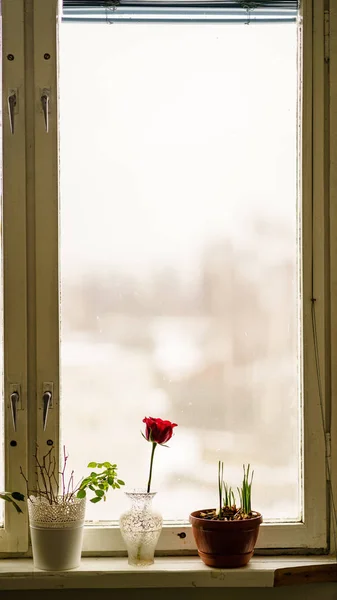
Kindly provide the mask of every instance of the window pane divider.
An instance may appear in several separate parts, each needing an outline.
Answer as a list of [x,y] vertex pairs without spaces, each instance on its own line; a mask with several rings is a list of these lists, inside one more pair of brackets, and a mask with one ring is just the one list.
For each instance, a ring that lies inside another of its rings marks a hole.
[[[5,491],[25,491],[24,481],[20,474],[20,465],[27,473],[27,415],[28,411],[27,386],[27,312],[26,235],[26,150],[25,79],[24,42],[24,0],[2,0],[3,107],[2,105],[3,131],[3,265],[4,289],[4,384],[5,430],[4,448],[5,460]],[[8,502],[5,502],[5,526],[0,531],[0,552],[25,552],[28,547],[28,524],[27,513],[18,514]],[[11,406],[11,394],[18,392],[18,402]],[[11,105],[8,99],[14,93],[16,102]]]
[[337,6],[336,2],[330,2],[330,15],[329,52],[330,58],[326,63],[326,68],[329,72],[330,93],[329,106],[330,111],[328,124],[330,133],[330,148],[329,165],[330,169],[328,174],[330,187],[330,258],[331,288],[331,363],[332,367],[331,372],[331,456],[330,463],[331,481],[329,486],[331,515],[330,524],[330,552],[337,552],[337,546],[337,432],[337,374],[335,366],[337,362],[337,234],[337,205],[336,201],[337,195]]
[[[52,445],[56,447],[55,455],[58,460],[59,440],[59,329],[58,246],[59,242],[58,231],[58,119],[56,17],[58,4],[57,0],[34,0],[34,62],[35,84],[35,211],[36,261],[36,384],[36,437],[40,456],[46,454]],[[47,392],[52,392],[51,402],[46,414],[43,395]]]
[[[326,411],[330,401],[328,380],[329,376],[329,358],[330,348],[327,322],[329,303],[327,292],[327,271],[325,267],[327,247],[327,241],[324,231],[327,217],[325,204],[327,196],[325,184],[324,162],[326,143],[324,132],[324,121],[325,117],[324,98],[325,79],[324,70],[324,0],[312,1],[307,0],[303,5],[302,41],[303,45],[302,55],[303,59],[301,156],[302,186],[302,200],[301,219],[303,258],[302,265],[303,343],[303,479],[304,504],[303,519],[311,533],[307,545],[327,548],[327,487],[325,463],[325,433],[321,416]],[[315,349],[316,341],[321,373],[323,406],[321,409],[318,379],[319,375],[316,362]],[[317,326],[317,341],[313,329],[313,310],[315,310]]]

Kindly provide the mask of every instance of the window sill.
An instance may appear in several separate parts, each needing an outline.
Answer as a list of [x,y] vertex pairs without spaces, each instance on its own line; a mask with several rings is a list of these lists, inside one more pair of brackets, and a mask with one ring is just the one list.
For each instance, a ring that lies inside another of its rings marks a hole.
[[306,583],[337,582],[337,559],[330,557],[254,557],[248,566],[240,569],[229,569],[223,570],[207,568],[197,557],[159,557],[151,567],[137,568],[128,565],[126,558],[104,558],[83,558],[80,567],[72,571],[62,572],[47,572],[34,569],[32,559],[5,559],[0,561],[0,590],[64,589],[139,588],[243,587],[275,587],[287,585],[300,585]]

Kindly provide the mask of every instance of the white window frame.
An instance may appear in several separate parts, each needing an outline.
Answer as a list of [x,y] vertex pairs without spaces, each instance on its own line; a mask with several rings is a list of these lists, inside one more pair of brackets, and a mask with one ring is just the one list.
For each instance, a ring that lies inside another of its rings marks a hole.
[[[336,369],[337,359],[337,238],[336,234],[337,228],[337,6],[336,2],[331,1],[328,23],[329,36],[326,40],[326,49],[330,58],[326,63],[329,79],[329,103],[330,107],[328,124],[329,130],[329,148],[330,154],[328,178],[330,186],[329,209],[330,265],[331,307],[331,366],[331,396],[333,400],[330,413],[331,425],[331,432],[337,432],[337,373]],[[330,462],[331,484],[330,491],[333,495],[334,502],[330,499],[330,504],[336,507],[331,506],[330,533],[330,552],[337,552],[337,521],[336,506],[337,498],[337,434],[331,436],[331,458]]]
[[[303,445],[302,452],[304,500],[303,522],[289,523],[268,523],[262,525],[257,547],[261,551],[325,552],[327,548],[328,507],[325,453],[325,435],[322,426],[312,326],[312,297],[314,293],[318,343],[323,389],[324,413],[329,414],[331,400],[329,384],[330,372],[329,286],[327,268],[327,243],[325,232],[327,225],[326,205],[328,193],[325,164],[326,156],[325,98],[327,82],[324,55],[324,0],[302,0],[302,23],[300,28],[302,67],[300,78],[301,88],[302,121],[300,126],[302,174],[301,236],[303,251],[302,272],[303,365]],[[59,433],[59,352],[58,214],[58,138],[57,46],[56,25],[61,11],[57,0],[37,0],[30,6],[33,11],[34,29],[34,87],[35,91],[34,130],[35,161],[36,307],[36,435],[40,448],[44,448],[50,438],[58,447]],[[101,523],[86,526],[84,538],[84,552],[97,554],[125,550],[117,525]],[[185,523],[172,523],[164,526],[157,548],[160,553],[181,553],[195,549],[190,526]],[[41,411],[44,382],[53,382],[53,406],[48,419],[47,430],[43,432]],[[51,97],[48,134],[46,135],[40,101],[41,89],[50,88]],[[43,58],[47,52],[50,56],[49,61]]]
[[[36,438],[40,453],[46,453],[52,444],[58,448],[59,442],[59,287],[58,264],[58,142],[57,37],[57,28],[58,0],[35,0],[33,7],[34,46],[33,51],[35,101],[34,122],[35,173],[35,231],[36,265],[36,321],[35,325],[36,345]],[[45,429],[43,419],[43,395],[44,391],[52,391],[52,398]],[[46,128],[46,124],[40,97],[46,92],[49,96],[48,119],[48,132]]]
[[[3,140],[3,264],[4,298],[4,430],[5,486],[6,491],[24,491],[24,483],[19,470],[20,465],[27,472],[27,457],[28,453],[27,438],[27,283],[26,262],[26,121],[24,23],[24,0],[2,0],[2,47],[3,59],[2,66],[3,82],[2,122]],[[28,548],[28,523],[27,514],[18,514],[10,504],[5,502],[4,527],[0,528],[0,553],[25,552]],[[17,101],[14,113],[14,132],[11,131],[8,107],[8,97],[15,90]],[[16,430],[14,430],[10,400],[10,396],[13,391],[19,391]]]

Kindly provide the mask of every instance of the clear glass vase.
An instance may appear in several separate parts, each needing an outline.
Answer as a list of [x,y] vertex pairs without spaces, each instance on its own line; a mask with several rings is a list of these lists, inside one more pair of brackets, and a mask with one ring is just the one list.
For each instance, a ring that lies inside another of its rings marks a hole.
[[120,530],[128,551],[128,561],[130,565],[137,566],[147,566],[153,564],[154,560],[154,553],[160,534],[162,527],[162,516],[153,510],[152,505],[152,501],[156,493],[136,492],[126,492],[127,497],[132,501],[131,508],[120,517]]

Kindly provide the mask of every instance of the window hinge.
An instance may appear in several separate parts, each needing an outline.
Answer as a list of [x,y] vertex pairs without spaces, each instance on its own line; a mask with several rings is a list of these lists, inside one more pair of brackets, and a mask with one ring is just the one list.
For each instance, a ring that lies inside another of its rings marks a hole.
[[330,15],[329,10],[325,10],[324,13],[324,61],[329,64],[330,56]]
[[327,481],[330,481],[331,463],[331,433],[326,431],[325,436],[325,443],[326,463],[326,469]]

